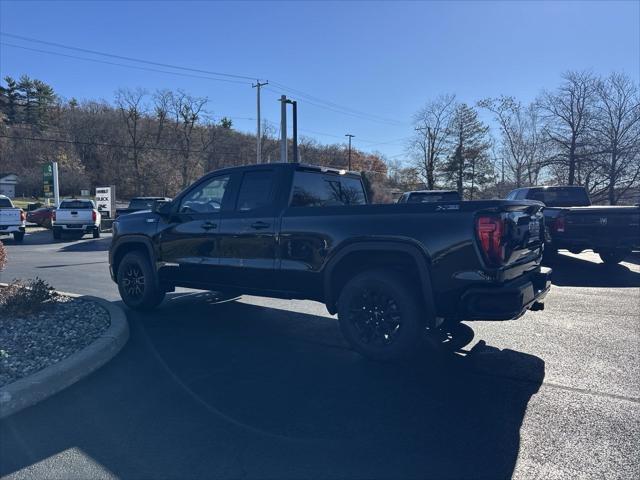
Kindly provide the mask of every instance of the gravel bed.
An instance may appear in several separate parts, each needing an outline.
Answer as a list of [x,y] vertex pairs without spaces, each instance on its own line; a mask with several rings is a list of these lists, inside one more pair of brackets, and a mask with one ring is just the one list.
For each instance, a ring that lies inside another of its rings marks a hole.
[[61,360],[86,347],[106,331],[110,325],[109,316],[106,310],[96,303],[78,298],[60,296],[46,309],[39,313],[21,317],[10,316],[0,310],[0,387],[32,374]]

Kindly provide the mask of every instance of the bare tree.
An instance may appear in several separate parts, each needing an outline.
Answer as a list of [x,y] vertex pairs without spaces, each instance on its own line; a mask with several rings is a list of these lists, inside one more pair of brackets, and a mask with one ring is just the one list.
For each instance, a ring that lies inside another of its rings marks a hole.
[[172,93],[170,99],[171,111],[173,118],[175,140],[178,147],[180,160],[179,164],[182,181],[182,188],[186,188],[197,175],[200,157],[193,152],[195,139],[194,134],[201,116],[206,113],[205,108],[208,102],[208,98],[194,97],[189,95],[180,89],[177,93]]
[[590,154],[589,133],[593,119],[593,113],[596,81],[590,72],[574,72],[570,71],[563,75],[564,83],[554,92],[545,92],[542,99],[541,105],[546,114],[547,125],[545,129],[545,134],[557,150],[557,160],[568,170],[567,177],[567,184],[572,185],[580,182],[580,170],[582,162],[588,159]]
[[433,189],[435,185],[435,173],[439,162],[447,146],[447,138],[449,134],[450,124],[455,107],[455,95],[447,94],[438,97],[434,100],[428,102],[414,115],[413,122],[416,132],[407,147],[416,159],[419,170],[425,179],[428,189]]
[[138,88],[134,90],[126,89],[121,89],[116,92],[115,102],[126,128],[130,154],[133,166],[134,184],[135,191],[138,196],[141,192],[142,188],[142,169],[141,160],[142,154],[148,139],[148,132],[143,125],[146,116],[148,112],[145,103],[147,92],[143,89]]
[[501,135],[501,143],[500,150],[515,186],[519,187],[526,183],[532,185],[537,183],[542,169],[545,164],[545,159],[542,153],[543,145],[540,133],[538,106],[535,102],[526,107],[512,96],[502,96],[497,98],[488,98],[478,102],[478,106],[492,112],[499,126]]
[[599,166],[604,181],[608,199],[610,204],[615,205],[620,197],[624,195],[631,186],[637,183],[640,173],[640,97],[637,85],[625,74],[614,73],[605,79],[599,80],[596,85],[597,104],[593,128],[598,144],[599,149],[603,152],[600,156]]

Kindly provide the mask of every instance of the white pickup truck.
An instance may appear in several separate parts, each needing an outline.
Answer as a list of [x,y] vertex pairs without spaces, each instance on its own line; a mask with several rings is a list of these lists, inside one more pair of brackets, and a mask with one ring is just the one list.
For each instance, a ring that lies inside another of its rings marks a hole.
[[97,210],[93,201],[82,199],[64,199],[60,204],[58,208],[53,212],[52,219],[52,224],[53,238],[58,239],[62,238],[63,233],[72,233],[81,236],[88,233],[92,233],[94,238],[100,238],[101,213]]
[[12,234],[16,242],[22,242],[25,234],[26,216],[23,210],[15,207],[10,199],[4,195],[0,195],[0,236]]

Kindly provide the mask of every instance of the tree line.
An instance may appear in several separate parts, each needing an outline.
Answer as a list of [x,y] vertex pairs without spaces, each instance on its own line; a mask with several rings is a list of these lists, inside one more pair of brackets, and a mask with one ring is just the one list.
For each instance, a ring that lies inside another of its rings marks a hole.
[[[640,178],[640,96],[637,84],[626,75],[618,72],[602,78],[587,72],[566,72],[557,88],[543,91],[535,100],[526,104],[511,96],[485,98],[472,105],[461,102],[452,94],[440,95],[426,102],[413,116],[414,131],[406,146],[406,159],[392,162],[380,154],[352,149],[352,169],[364,172],[374,201],[391,202],[393,193],[419,188],[453,188],[469,199],[500,198],[513,188],[541,184],[584,185],[595,199],[613,204],[638,201]],[[7,76],[0,85],[0,173],[12,172],[20,176],[19,194],[42,195],[42,164],[57,160],[61,173],[62,195],[69,195],[98,186],[116,185],[119,199],[140,195],[172,196],[207,171],[256,162],[256,136],[235,130],[232,119],[213,115],[214,106],[208,98],[195,96],[181,90],[118,89],[111,101],[63,99],[45,82],[24,75],[17,80]],[[344,169],[348,161],[346,144],[322,144],[303,135],[299,142],[300,161]],[[275,125],[263,121],[261,148],[264,161],[279,161],[279,139]],[[491,119],[491,126],[482,120],[482,115]]]
[[[472,105],[458,102],[453,94],[441,95],[427,102],[415,115],[413,120],[415,131],[407,146],[407,153],[411,160],[411,166],[392,164],[390,175],[396,185],[424,184],[427,188],[448,187],[456,189],[467,198],[502,196],[513,188],[543,184],[584,185],[596,200],[616,204],[622,201],[638,202],[638,189],[640,182],[640,97],[637,85],[626,74],[616,73],[601,78],[589,72],[568,72],[562,76],[562,83],[553,90],[546,90],[532,102],[526,104],[511,96],[485,98]],[[478,117],[481,111],[489,113],[494,122],[495,133]]]
[[[51,87],[42,81],[23,76],[17,80],[7,76],[0,86],[0,173],[15,173],[19,176],[18,195],[42,196],[42,164],[56,160],[59,165],[62,195],[78,195],[83,188],[93,190],[96,186],[115,185],[118,197],[124,199],[141,195],[173,196],[208,171],[256,162],[256,137],[236,130],[231,119],[214,117],[212,101],[205,97],[194,96],[182,90],[160,90],[152,92],[142,89],[120,89],[116,91],[112,102],[67,100],[60,98]],[[347,168],[347,148],[340,144],[321,144],[311,138],[301,136],[298,148],[300,161],[338,168]],[[387,173],[386,165],[381,156],[353,149],[352,154],[353,169],[369,172],[369,181],[374,197],[381,202],[386,199],[382,185]],[[262,161],[279,161],[279,141],[275,127],[270,122],[263,122],[261,140]],[[289,154],[291,159],[293,145],[289,143]]]

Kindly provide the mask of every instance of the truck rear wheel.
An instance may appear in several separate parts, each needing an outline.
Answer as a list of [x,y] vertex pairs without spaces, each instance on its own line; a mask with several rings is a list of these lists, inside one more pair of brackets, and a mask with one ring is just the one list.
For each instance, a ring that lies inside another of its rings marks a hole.
[[387,361],[409,357],[417,352],[422,342],[425,325],[421,313],[420,302],[411,285],[400,274],[386,270],[371,270],[359,274],[350,280],[343,289],[338,300],[338,318],[342,334],[354,350],[371,359]]
[[120,295],[125,304],[129,307],[135,310],[149,310],[154,308],[162,302],[165,296],[165,291],[161,289],[156,276],[152,269],[150,262],[147,256],[140,252],[135,251],[126,254],[118,266],[117,275],[117,282]]
[[61,239],[62,234],[61,229],[57,228],[53,228],[53,237],[56,241],[57,240]]
[[14,232],[13,235],[14,241],[17,242],[22,242],[24,239],[25,233],[23,232]]
[[101,232],[100,225],[93,230],[93,238],[95,239],[100,238],[101,234]]
[[625,257],[626,257],[630,254],[630,250],[624,249],[613,249],[609,250],[602,250],[598,253],[601,259],[605,264],[617,264],[623,261]]

